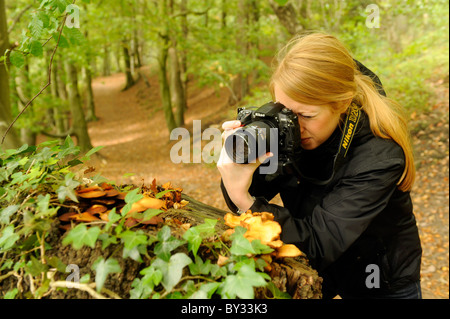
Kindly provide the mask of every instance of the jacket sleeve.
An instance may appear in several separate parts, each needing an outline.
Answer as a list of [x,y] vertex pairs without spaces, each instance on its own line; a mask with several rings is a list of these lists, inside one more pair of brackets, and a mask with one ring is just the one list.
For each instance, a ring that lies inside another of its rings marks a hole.
[[321,203],[314,208],[311,215],[303,218],[294,218],[288,209],[268,203],[264,198],[258,198],[250,209],[256,212],[264,211],[273,213],[276,221],[280,223],[282,230],[281,238],[283,242],[295,244],[306,253],[311,262],[318,270],[322,270],[339,258],[365,230],[371,222],[386,206],[391,196],[396,188],[396,184],[403,171],[404,163],[403,159],[389,159],[370,166],[350,176],[342,178],[336,185],[333,190],[324,197]]

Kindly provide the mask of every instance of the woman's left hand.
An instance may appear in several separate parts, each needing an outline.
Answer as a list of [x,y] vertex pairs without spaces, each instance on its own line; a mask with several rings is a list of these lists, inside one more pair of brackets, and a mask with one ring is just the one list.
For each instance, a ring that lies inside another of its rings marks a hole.
[[[217,167],[222,177],[222,180],[225,187],[230,198],[233,202],[240,210],[245,211],[249,209],[253,204],[254,200],[248,191],[251,184],[253,175],[257,168],[268,158],[273,157],[272,153],[267,153],[256,160],[247,164],[238,164],[233,162],[228,155],[224,148],[222,148]],[[241,125],[240,121],[228,121],[223,124],[222,127],[224,131],[222,135],[222,140],[225,141],[227,137],[235,132]]]

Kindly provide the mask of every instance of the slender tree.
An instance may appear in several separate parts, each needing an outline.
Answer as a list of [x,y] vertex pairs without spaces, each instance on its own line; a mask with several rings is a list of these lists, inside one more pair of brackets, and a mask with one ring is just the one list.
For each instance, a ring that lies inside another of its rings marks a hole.
[[[10,96],[9,77],[5,64],[8,61],[0,62],[0,130],[1,138],[3,137],[12,121]],[[6,13],[5,0],[0,0],[0,54],[3,55],[10,47],[9,37],[6,20]],[[14,128],[11,128],[6,136],[2,146],[6,149],[20,147],[20,139]]]

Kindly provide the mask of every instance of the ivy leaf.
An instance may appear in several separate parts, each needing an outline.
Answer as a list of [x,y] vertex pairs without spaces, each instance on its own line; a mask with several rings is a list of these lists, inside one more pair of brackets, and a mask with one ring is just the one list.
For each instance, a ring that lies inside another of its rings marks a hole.
[[213,264],[211,264],[211,260],[207,259],[206,262],[202,262],[204,261],[198,256],[196,256],[195,259],[195,263],[193,263],[189,264],[190,273],[193,275],[208,275],[211,271],[213,267]]
[[121,215],[117,214],[116,211],[116,207],[113,207],[109,213],[108,216],[108,222],[105,226],[105,230],[109,230],[109,229],[112,225],[114,223],[120,219],[121,217]]
[[70,230],[62,242],[64,246],[65,245],[72,244],[72,247],[77,250],[81,248],[84,244],[94,249],[96,242],[101,230],[99,227],[91,227],[89,230],[85,224],[79,224],[74,228]]
[[221,283],[217,282],[209,282],[211,283],[202,284],[197,291],[192,294],[189,298],[192,299],[210,299]]
[[225,280],[221,286],[221,295],[232,299],[236,298],[236,296],[242,299],[254,299],[254,287],[264,287],[267,283],[264,278],[263,274],[256,272],[251,266],[247,265],[243,265],[239,270],[236,275],[228,275]]
[[141,244],[146,244],[147,242],[147,237],[142,230],[134,231],[128,230],[120,234],[120,238],[121,238],[125,248],[129,250],[131,250],[135,247]]
[[42,273],[47,271],[48,270],[48,266],[44,264],[39,260],[33,256],[30,256],[30,262],[29,260],[25,267],[26,272],[32,275],[33,276],[38,276]]
[[78,203],[78,200],[75,193],[74,189],[81,184],[79,183],[81,182],[75,181],[73,179],[73,175],[74,174],[70,173],[65,176],[65,184],[60,186],[57,191],[59,201],[62,203],[66,200],[66,197],[70,198],[73,201]]
[[169,260],[172,251],[180,246],[184,244],[184,241],[179,240],[174,237],[171,237],[171,238],[165,241],[159,242],[155,245],[154,251],[155,255],[159,257],[161,259],[166,261]]
[[129,212],[132,206],[132,204],[136,202],[144,197],[142,194],[139,194],[140,189],[138,188],[136,188],[129,192],[128,192],[124,199],[126,204],[122,209],[121,211],[121,215],[124,216]]
[[97,291],[100,292],[103,287],[105,281],[107,277],[110,273],[119,273],[121,272],[121,268],[117,260],[113,258],[108,258],[106,261],[103,257],[99,257],[94,263],[92,267],[96,272],[95,280],[96,286]]
[[266,245],[262,244],[260,240],[258,239],[256,239],[252,241],[251,244],[255,252],[255,254],[268,254],[274,251],[275,250]]
[[252,245],[248,239],[243,236],[246,231],[245,227],[237,226],[234,233],[230,238],[232,239],[232,245],[230,249],[230,252],[235,255],[240,256],[250,254],[256,254],[256,252]]
[[25,58],[22,53],[16,51],[12,51],[9,56],[10,62],[11,64],[20,69],[21,68],[25,65]]
[[14,246],[15,242],[21,237],[18,234],[14,233],[14,225],[10,225],[4,229],[1,237],[0,238],[0,249],[1,247],[3,251],[5,251],[9,249]]
[[205,219],[205,223],[191,228],[184,233],[183,238],[188,241],[188,250],[193,252],[195,257],[200,246],[203,239],[207,237],[212,236],[215,232],[215,226],[218,220],[210,219]]
[[15,213],[16,213],[20,206],[18,205],[12,205],[3,209],[0,213],[0,223],[7,224],[11,223],[10,222],[10,217]]
[[169,292],[177,285],[180,280],[182,276],[182,271],[185,266],[189,265],[192,261],[186,254],[182,253],[178,253],[170,257],[169,261],[165,261],[159,258],[156,259],[152,264],[155,268],[160,270],[163,275],[161,283],[167,292]]

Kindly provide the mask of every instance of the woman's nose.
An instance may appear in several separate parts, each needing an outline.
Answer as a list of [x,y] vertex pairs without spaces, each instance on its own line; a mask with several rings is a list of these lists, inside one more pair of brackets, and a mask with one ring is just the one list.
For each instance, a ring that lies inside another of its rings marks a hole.
[[304,130],[304,126],[301,122],[299,118],[298,122],[300,127],[300,133],[303,134],[305,129]]

